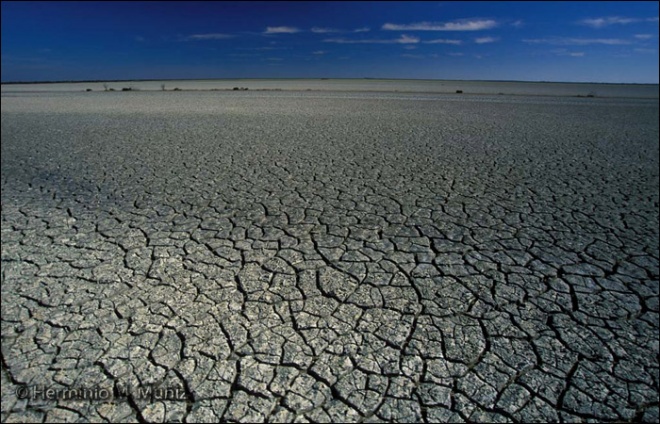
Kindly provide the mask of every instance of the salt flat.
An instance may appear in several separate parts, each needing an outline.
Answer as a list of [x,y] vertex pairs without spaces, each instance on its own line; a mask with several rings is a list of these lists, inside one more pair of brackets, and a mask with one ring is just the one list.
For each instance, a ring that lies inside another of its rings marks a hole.
[[437,93],[450,94],[459,90],[466,94],[561,96],[571,97],[582,96],[625,98],[658,98],[660,94],[659,84],[569,83],[545,82],[496,81],[434,80],[376,79],[367,78],[355,79],[283,79],[230,79],[186,80],[147,80],[125,81],[22,84],[2,84],[1,89],[3,93],[50,92],[79,92],[88,90],[97,91],[111,90],[120,91],[125,88],[140,91],[184,90],[232,90],[236,88],[246,88],[250,90],[275,91],[371,92]]
[[[348,421],[441,422],[658,421],[659,367],[658,100],[352,92],[10,92],[2,89],[2,421]],[[43,399],[33,391],[42,388],[106,388],[113,398],[100,400]],[[151,385],[181,391],[181,396],[143,395]]]

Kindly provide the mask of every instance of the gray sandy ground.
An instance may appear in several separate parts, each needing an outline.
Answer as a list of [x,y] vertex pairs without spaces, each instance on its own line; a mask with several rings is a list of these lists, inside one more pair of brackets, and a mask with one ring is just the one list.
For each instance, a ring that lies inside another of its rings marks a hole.
[[[658,100],[630,100],[388,95],[349,93],[137,93],[2,94],[2,421],[259,421],[439,422],[658,421]],[[25,398],[19,388],[107,388],[117,395],[105,401]],[[182,398],[144,396],[139,387],[181,388]]]

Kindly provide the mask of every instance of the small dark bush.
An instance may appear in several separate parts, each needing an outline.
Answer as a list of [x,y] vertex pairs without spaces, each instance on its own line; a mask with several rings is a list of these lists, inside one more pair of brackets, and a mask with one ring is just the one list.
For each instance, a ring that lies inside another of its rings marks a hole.
[[458,94],[462,94],[464,92],[461,90],[456,90],[457,95]]
[[113,88],[109,88],[108,91],[115,91],[115,89]]
[[132,91],[132,88],[128,87],[124,87],[123,89],[122,87],[122,91]]
[[87,92],[91,92],[93,90],[91,88],[87,88],[86,90]]
[[234,86],[233,91],[238,91],[239,89],[239,87],[235,87]]

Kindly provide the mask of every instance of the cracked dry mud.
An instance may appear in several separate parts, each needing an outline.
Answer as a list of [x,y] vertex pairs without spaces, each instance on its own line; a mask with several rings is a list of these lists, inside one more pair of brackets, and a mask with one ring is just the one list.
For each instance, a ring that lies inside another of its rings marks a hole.
[[[658,421],[658,101],[634,100],[316,93],[138,93],[2,94],[2,421],[264,421],[433,422]],[[149,387],[182,387],[183,399],[150,401],[136,395],[110,401],[19,399],[17,387]]]

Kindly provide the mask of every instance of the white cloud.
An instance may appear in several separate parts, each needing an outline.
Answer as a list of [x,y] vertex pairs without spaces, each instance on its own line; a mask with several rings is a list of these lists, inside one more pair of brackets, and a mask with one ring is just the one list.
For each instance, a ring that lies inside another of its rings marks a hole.
[[490,19],[467,19],[451,22],[439,23],[423,22],[408,24],[397,24],[387,23],[382,26],[382,30],[411,31],[475,31],[489,29],[493,28],[497,26],[497,21]]
[[446,39],[436,39],[432,40],[428,40],[423,42],[423,43],[428,44],[443,44],[458,45],[462,44],[462,40]]
[[651,34],[635,34],[634,37],[641,40],[648,40],[653,38],[654,36]]
[[556,49],[552,50],[552,53],[554,53],[559,56],[581,57],[585,56],[585,52],[571,52],[564,48],[559,48],[561,49]]
[[327,52],[326,51],[318,50],[319,51],[315,51],[311,54],[318,55],[323,55]]
[[490,37],[481,37],[479,38],[475,38],[475,43],[480,44],[494,43],[495,42],[499,40],[498,38]]
[[599,18],[592,18],[586,19],[579,21],[579,23],[596,28],[599,28],[615,24],[627,24],[635,22],[635,19],[630,18],[614,17],[601,17]]
[[332,28],[314,27],[312,29],[311,27],[311,32],[316,33],[322,34],[329,33],[337,33],[342,32],[341,30]]
[[578,23],[595,28],[601,28],[606,27],[612,25],[625,25],[633,23],[650,22],[657,22],[659,17],[645,18],[635,18],[615,16],[609,16],[611,17],[606,17],[590,18],[579,21]]
[[310,32],[322,34],[335,33],[358,33],[367,32],[371,29],[367,27],[357,28],[353,30],[345,30],[333,28],[321,27],[313,27]]
[[395,40],[396,43],[407,44],[412,44],[419,43],[420,39],[418,37],[405,35],[401,35],[401,37],[400,38]]
[[267,27],[265,32],[263,33],[268,34],[289,34],[301,32],[301,30],[295,27],[281,26],[277,26],[279,27]]
[[406,35],[402,35],[396,39],[362,39],[358,40],[342,38],[331,38],[322,40],[325,42],[343,44],[415,44],[420,42],[420,39],[418,37]]
[[514,21],[511,25],[516,28],[520,28],[524,26],[525,25],[523,20],[516,20],[518,21]]
[[550,38],[534,39],[523,39],[522,41],[526,43],[535,44],[565,45],[591,45],[595,44],[608,45],[627,45],[632,43],[626,40],[613,38],[611,39],[600,39],[602,38],[595,39],[575,38],[555,37]]
[[230,34],[216,33],[208,33],[206,34],[195,34],[185,37],[186,40],[220,40],[234,38],[235,36]]

